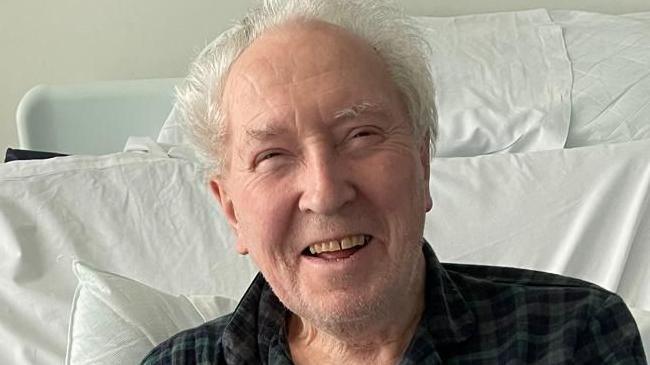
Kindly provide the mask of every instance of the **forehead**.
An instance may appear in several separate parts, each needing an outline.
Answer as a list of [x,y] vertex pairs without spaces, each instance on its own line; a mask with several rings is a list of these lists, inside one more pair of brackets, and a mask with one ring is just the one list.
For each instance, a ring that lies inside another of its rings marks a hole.
[[383,74],[385,70],[384,63],[372,48],[365,41],[342,28],[328,23],[313,21],[308,22],[293,22],[268,31],[255,40],[240,56],[234,64],[230,73],[228,83],[231,84],[247,74],[255,74],[257,82],[262,85],[280,81],[295,81],[310,77],[317,73],[343,69],[355,69],[373,71]]
[[224,92],[223,102],[231,123],[245,123],[259,114],[277,113],[281,114],[292,113],[297,102],[316,103],[318,108],[323,109],[344,107],[348,104],[371,100],[379,104],[385,104],[389,100],[396,97],[395,88],[389,77],[386,65],[373,48],[360,38],[339,27],[324,22],[294,22],[269,31],[258,38],[240,56],[231,68]]

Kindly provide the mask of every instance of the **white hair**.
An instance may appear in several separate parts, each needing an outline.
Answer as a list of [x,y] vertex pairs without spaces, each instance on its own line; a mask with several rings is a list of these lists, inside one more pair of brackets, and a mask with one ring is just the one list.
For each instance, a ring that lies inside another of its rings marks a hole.
[[313,20],[326,22],[340,27],[361,38],[374,48],[386,64],[391,77],[404,99],[416,136],[427,137],[433,148],[437,133],[437,118],[434,99],[433,83],[428,64],[428,45],[420,35],[420,31],[409,17],[386,1],[378,0],[264,0],[260,6],[249,11],[245,17],[210,43],[190,66],[190,72],[184,83],[177,90],[177,107],[180,112],[186,134],[194,146],[202,161],[214,174],[220,174],[224,165],[226,128],[226,117],[222,102],[222,96],[230,68],[240,54],[265,32],[296,20]]

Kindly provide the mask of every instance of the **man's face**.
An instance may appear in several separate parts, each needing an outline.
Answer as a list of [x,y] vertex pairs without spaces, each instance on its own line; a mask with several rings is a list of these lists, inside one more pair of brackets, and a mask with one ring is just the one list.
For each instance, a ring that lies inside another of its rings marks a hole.
[[[238,252],[250,254],[280,300],[294,313],[316,322],[362,320],[385,310],[396,297],[405,295],[420,276],[423,265],[421,242],[425,212],[432,207],[428,189],[428,145],[426,139],[414,137],[405,106],[382,61],[368,45],[339,28],[322,23],[286,25],[263,35],[250,46],[232,66],[223,97],[227,118],[227,151],[224,175],[210,183],[236,235]],[[363,245],[334,252],[312,254],[309,250],[336,249],[342,242],[346,246],[357,244]]]

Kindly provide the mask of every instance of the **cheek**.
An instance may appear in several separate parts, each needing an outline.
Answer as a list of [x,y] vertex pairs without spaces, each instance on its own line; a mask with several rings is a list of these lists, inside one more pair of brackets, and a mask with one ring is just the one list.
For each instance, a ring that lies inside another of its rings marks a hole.
[[406,208],[416,210],[418,205],[425,206],[424,195],[425,183],[422,168],[418,164],[416,159],[409,155],[400,155],[389,159],[385,159],[374,164],[375,168],[370,171],[369,175],[366,179],[369,183],[376,201],[380,202],[382,206],[393,211],[397,214],[403,214],[402,210]]
[[[290,224],[292,213],[290,200],[286,190],[279,189],[272,187],[259,186],[255,189],[247,190],[243,190],[240,196],[239,213],[239,238],[249,249],[263,251],[270,251],[272,247],[283,241],[285,235]],[[255,256],[255,252],[250,253]]]

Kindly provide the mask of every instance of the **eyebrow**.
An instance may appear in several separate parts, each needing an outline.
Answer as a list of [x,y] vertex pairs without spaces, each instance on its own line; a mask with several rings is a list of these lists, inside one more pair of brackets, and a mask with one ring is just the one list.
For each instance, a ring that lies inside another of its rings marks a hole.
[[340,110],[334,113],[333,120],[352,119],[357,117],[364,112],[370,111],[371,112],[377,112],[382,110],[380,104],[365,101],[359,103],[349,107]]
[[[333,120],[353,119],[365,112],[380,112],[383,110],[380,104],[366,101],[364,101],[339,110],[333,113]],[[273,123],[268,123],[259,128],[247,129],[245,133],[249,139],[261,141],[266,141],[280,135],[286,134],[289,132],[287,128],[283,126],[276,125]]]
[[252,129],[246,129],[246,135],[251,138],[256,140],[263,141],[270,139],[279,135],[286,134],[287,132],[287,128],[279,126],[275,126],[271,124],[264,126],[260,128]]

